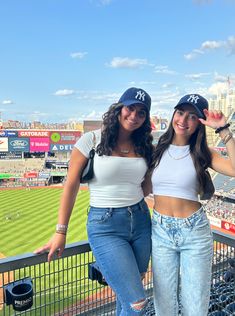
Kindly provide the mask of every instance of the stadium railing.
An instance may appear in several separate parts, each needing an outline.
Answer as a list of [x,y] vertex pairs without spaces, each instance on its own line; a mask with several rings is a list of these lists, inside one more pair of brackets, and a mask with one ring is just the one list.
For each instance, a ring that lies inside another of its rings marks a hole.
[[[0,259],[0,315],[8,316],[11,315],[41,315],[45,316],[74,315],[95,315],[99,316],[108,315],[115,315],[115,296],[110,288],[88,279],[88,264],[94,262],[94,258],[90,249],[89,242],[85,241],[68,245],[60,259],[56,258],[49,265],[47,262],[47,254],[35,255],[31,253],[18,256]],[[230,273],[231,267],[231,259],[235,259],[235,236],[226,235],[217,231],[213,231],[214,245],[213,271],[211,301],[208,315],[235,315],[235,282]],[[12,305],[6,305],[4,302],[4,287],[10,283],[25,278],[31,278],[33,283],[33,306],[29,309],[25,311],[19,312],[14,311]],[[151,266],[144,280],[147,295],[149,298],[148,315],[154,315],[152,299],[152,283]]]

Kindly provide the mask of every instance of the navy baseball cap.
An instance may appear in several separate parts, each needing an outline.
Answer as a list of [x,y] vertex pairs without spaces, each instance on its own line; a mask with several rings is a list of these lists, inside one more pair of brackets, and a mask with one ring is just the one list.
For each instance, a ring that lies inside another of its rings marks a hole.
[[144,90],[140,88],[133,87],[128,89],[123,93],[118,102],[123,104],[124,106],[128,106],[138,104],[145,106],[149,113],[151,106],[151,98],[148,93]]
[[193,106],[196,111],[199,118],[203,118],[204,119],[206,118],[204,113],[203,110],[206,109],[208,110],[208,102],[205,98],[198,94],[190,94],[183,96],[175,107],[175,109],[180,107],[184,105],[189,105]]

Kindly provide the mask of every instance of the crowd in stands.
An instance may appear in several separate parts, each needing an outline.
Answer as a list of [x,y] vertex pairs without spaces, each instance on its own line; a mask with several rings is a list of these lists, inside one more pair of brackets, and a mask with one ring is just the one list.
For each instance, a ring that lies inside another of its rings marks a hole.
[[[29,178],[24,174],[29,173],[49,173],[52,171],[46,167],[46,162],[45,158],[37,158],[33,159],[11,160],[0,160],[0,174],[6,174],[10,175],[10,178],[0,178],[0,188],[28,187],[37,186],[44,186],[49,185],[49,179],[44,179],[39,177]],[[67,169],[56,166],[56,171],[64,171]],[[50,161],[53,160],[57,161],[54,157],[54,159],[50,157]]]
[[208,215],[209,215],[213,217],[225,220],[231,223],[235,224],[235,204],[233,203],[224,201],[221,197],[214,195],[214,196],[211,200],[204,202],[204,207]]
[[0,173],[1,173],[22,174],[26,172],[39,172],[43,170],[44,169],[45,159],[41,158],[38,159],[33,159],[13,160],[1,160],[0,163]]

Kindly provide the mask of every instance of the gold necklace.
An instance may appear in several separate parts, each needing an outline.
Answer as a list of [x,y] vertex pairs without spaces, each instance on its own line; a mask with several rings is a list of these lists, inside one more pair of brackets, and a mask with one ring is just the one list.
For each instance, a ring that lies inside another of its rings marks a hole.
[[172,155],[169,150],[168,148],[167,150],[168,154],[171,158],[175,160],[179,160],[184,158],[188,156],[190,153],[190,151],[186,154],[182,156],[178,157],[176,157],[172,156]]
[[120,153],[125,154],[129,154],[130,150],[131,149],[127,150],[129,149],[120,149]]

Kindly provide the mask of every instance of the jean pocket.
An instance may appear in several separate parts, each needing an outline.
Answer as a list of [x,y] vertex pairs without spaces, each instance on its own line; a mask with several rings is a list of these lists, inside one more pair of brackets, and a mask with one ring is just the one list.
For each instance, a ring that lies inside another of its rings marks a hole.
[[204,217],[203,215],[195,225],[194,230],[199,231],[207,230],[210,229],[210,223],[205,214]]
[[107,221],[112,215],[112,209],[97,210],[91,209],[90,210],[88,214],[87,224],[92,223],[103,223]]

